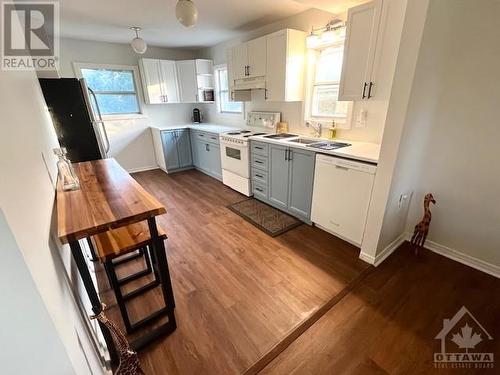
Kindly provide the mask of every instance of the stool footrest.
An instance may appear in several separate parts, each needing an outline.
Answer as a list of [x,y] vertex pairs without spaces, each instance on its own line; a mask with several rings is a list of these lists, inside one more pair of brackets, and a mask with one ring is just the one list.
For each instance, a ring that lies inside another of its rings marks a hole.
[[156,287],[160,284],[159,280],[155,279],[149,283],[134,290],[128,293],[123,295],[123,297],[122,297],[124,301],[127,301],[140,295]]
[[134,350],[139,351],[146,347],[151,343],[155,341],[160,337],[168,335],[175,331],[176,327],[177,327],[174,313],[174,309],[168,311],[168,322],[158,327],[136,339],[131,342],[131,345]]
[[165,307],[158,310],[146,317],[132,324],[131,325],[131,331],[134,332],[139,329],[154,322],[162,317],[167,316],[169,311],[170,310],[166,307]]

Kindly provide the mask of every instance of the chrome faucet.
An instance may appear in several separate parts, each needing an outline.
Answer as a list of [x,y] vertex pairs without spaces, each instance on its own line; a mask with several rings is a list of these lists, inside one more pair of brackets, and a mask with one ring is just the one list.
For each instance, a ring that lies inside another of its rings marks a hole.
[[321,137],[322,124],[318,122],[316,122],[306,121],[305,125],[307,126],[305,127],[311,127],[315,132],[314,137],[318,137],[317,138]]

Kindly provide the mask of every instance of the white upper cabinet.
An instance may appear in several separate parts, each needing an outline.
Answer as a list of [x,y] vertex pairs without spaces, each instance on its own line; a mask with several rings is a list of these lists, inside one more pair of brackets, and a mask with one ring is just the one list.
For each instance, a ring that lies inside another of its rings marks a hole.
[[266,36],[260,38],[252,40],[246,43],[248,48],[248,58],[247,77],[253,78],[256,77],[261,77],[266,75]]
[[236,79],[242,79],[247,77],[248,57],[248,47],[247,43],[243,43],[233,48],[232,49],[232,61],[233,77],[236,81]]
[[266,36],[266,51],[267,56],[266,73],[266,100],[271,101],[302,101],[304,89],[304,76],[306,49],[305,42],[306,33],[300,31],[289,29],[285,29]]
[[211,93],[214,85],[213,78],[213,61],[203,59],[174,61],[170,60],[148,59],[140,59],[139,65],[146,104],[181,103],[209,102],[213,100],[213,95],[207,95]]
[[140,70],[145,100],[146,103],[151,104],[165,103],[162,87],[162,79],[159,64],[159,60],[155,59],[140,59]]
[[298,30],[286,29],[246,42],[227,50],[229,88],[231,93],[230,100],[238,100],[238,98],[245,98],[239,100],[250,100],[250,90],[265,90],[265,98],[269,101],[303,101],[304,77],[305,60],[306,54],[305,43],[306,33]]
[[165,60],[159,60],[160,69],[162,80],[162,91],[166,98],[166,102],[173,103],[180,102],[179,89],[177,80],[176,67],[175,61]]
[[212,60],[202,59],[196,59],[195,62],[197,75],[213,75],[213,64]]
[[371,2],[354,7],[348,10],[347,24],[342,73],[340,82],[339,99],[345,101],[368,99],[372,96],[373,86],[376,84],[372,75],[377,45],[377,40],[382,8],[382,0],[376,0]]
[[196,102],[198,101],[198,90],[196,70],[196,65],[195,60],[182,60],[180,61],[176,61],[177,73],[181,102],[187,103]]

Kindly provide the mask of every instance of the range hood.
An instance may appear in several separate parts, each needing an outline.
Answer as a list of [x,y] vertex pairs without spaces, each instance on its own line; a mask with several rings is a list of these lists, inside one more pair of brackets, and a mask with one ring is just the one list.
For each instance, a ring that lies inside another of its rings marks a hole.
[[260,77],[244,78],[235,80],[233,89],[236,91],[246,90],[259,89],[264,89],[266,88],[266,84],[265,75]]

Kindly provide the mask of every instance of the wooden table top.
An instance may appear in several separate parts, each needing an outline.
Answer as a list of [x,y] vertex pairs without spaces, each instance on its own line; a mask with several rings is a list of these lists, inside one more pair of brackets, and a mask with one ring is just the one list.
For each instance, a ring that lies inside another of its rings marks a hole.
[[141,221],[165,213],[166,209],[162,204],[142,188],[115,160],[111,158],[100,160],[72,164],[80,181],[80,189],[75,191],[63,191],[59,181],[57,188],[57,203],[58,237],[64,243],[88,237],[110,229],[119,227]]

